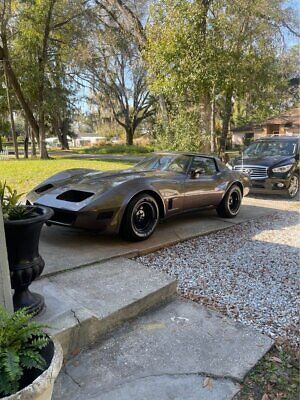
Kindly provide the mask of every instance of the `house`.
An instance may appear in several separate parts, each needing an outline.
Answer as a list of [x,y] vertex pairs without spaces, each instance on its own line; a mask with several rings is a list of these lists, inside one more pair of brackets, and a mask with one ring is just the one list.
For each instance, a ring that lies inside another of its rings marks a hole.
[[254,123],[246,125],[232,129],[232,143],[233,147],[243,145],[247,145],[253,140],[271,135],[280,135],[291,136],[300,134],[300,107],[296,107],[277,116],[272,118],[270,118],[261,123]]
[[80,135],[76,138],[72,140],[74,148],[75,147],[85,147],[96,146],[102,144],[107,144],[105,143],[109,140],[106,137],[102,136],[94,135],[90,134],[84,135],[86,134],[81,134],[83,135]]

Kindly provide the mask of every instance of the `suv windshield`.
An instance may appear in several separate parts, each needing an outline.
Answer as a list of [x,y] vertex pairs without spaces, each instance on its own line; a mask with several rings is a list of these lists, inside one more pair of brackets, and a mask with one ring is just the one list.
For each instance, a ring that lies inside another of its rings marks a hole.
[[148,158],[143,160],[133,167],[136,170],[142,171],[145,170],[152,170],[171,171],[181,173],[186,173],[189,166],[190,161],[190,157],[184,155],[180,156],[168,155],[160,155]]
[[290,156],[295,155],[297,146],[297,141],[276,140],[272,141],[271,139],[267,141],[261,141],[255,142],[248,147],[244,152],[244,156],[248,157],[255,157],[276,156]]

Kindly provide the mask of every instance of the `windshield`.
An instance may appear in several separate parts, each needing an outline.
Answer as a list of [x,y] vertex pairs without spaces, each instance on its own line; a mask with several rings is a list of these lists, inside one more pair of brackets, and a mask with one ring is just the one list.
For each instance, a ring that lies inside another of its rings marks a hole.
[[297,146],[297,141],[281,141],[277,140],[271,141],[261,141],[255,142],[248,147],[244,152],[244,156],[249,157],[254,157],[275,156],[290,156],[295,155]]
[[178,156],[174,155],[158,155],[153,157],[147,158],[143,160],[133,167],[134,169],[140,171],[146,170],[150,170],[171,171],[181,173],[186,173],[188,169],[190,162],[190,157],[182,155]]

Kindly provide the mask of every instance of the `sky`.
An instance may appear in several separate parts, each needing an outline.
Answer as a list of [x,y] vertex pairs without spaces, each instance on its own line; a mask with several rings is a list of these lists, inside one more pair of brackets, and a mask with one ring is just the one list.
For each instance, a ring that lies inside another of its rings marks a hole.
[[[84,112],[88,112],[89,107],[87,103],[85,98],[89,95],[89,87],[84,87],[86,88],[82,88],[78,94],[79,101],[79,105],[82,111]],[[300,42],[299,38],[298,38],[286,29],[285,32],[285,45],[289,48],[293,47],[295,45],[300,43]],[[287,7],[289,7],[293,8],[293,9],[297,15],[297,16],[300,21],[300,0],[286,0],[285,3]]]
[[[287,6],[292,8],[294,9],[296,14],[297,14],[298,19],[300,19],[300,0],[287,0],[286,3]],[[297,38],[293,35],[291,33],[287,32],[286,35],[286,43],[288,47],[291,47],[297,44],[299,44],[299,38]]]

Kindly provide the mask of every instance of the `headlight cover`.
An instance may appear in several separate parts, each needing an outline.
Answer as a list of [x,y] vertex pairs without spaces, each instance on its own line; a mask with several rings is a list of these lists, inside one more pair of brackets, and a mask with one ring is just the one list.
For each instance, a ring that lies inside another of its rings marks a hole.
[[289,164],[287,165],[275,168],[272,169],[273,172],[278,173],[284,173],[289,171],[293,166],[293,164]]

